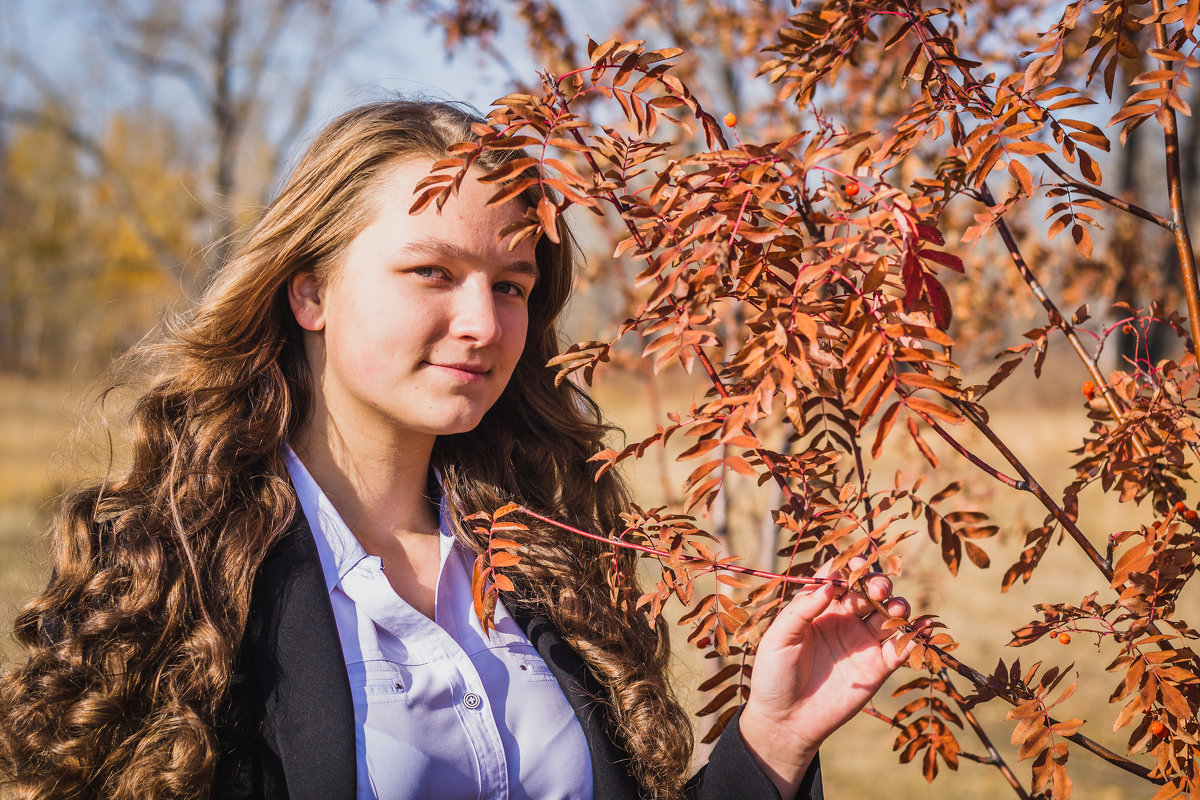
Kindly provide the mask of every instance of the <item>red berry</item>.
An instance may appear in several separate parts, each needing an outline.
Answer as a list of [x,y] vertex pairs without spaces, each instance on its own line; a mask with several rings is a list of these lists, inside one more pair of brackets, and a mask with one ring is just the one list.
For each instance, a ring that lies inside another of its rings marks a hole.
[[1082,385],[1081,390],[1085,397],[1090,400],[1095,396],[1095,387],[1092,381],[1085,381]]
[[705,648],[709,647],[712,643],[711,637],[704,637],[696,641],[697,647],[701,648]]
[[1133,332],[1132,326],[1127,324],[1122,327],[1122,332],[1127,335],[1131,335]]
[[1150,724],[1148,729],[1150,734],[1157,738],[1163,738],[1167,732],[1166,726],[1159,720],[1153,720]]
[[1183,501],[1177,501],[1174,505],[1174,512],[1182,514],[1187,510],[1185,505]]
[[1194,509],[1188,509],[1184,512],[1184,516],[1186,520],[1193,523],[1200,519],[1200,514]]
[[728,127],[732,127],[736,126],[738,121],[738,117],[733,113],[731,112],[724,115],[723,122]]
[[1064,645],[1069,644],[1071,640],[1071,637],[1068,633],[1064,632],[1059,634],[1057,638],[1060,643]]
[[860,191],[861,187],[857,181],[850,181],[845,187],[845,192],[847,195],[852,197],[857,195]]

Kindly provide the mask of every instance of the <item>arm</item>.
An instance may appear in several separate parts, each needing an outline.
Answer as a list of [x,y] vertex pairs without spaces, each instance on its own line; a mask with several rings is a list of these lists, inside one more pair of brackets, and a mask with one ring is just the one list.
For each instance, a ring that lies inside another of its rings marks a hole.
[[[734,715],[717,741],[707,763],[687,785],[686,794],[690,800],[782,800],[777,786],[748,748],[740,730],[740,724],[744,708]],[[823,800],[822,786],[819,760],[814,757],[802,778],[797,791],[787,796],[787,800]]]
[[[906,659],[912,647],[897,652],[889,632],[883,630],[884,619],[861,594],[824,584],[814,590],[798,594],[775,618],[760,644],[755,658],[750,697],[740,715],[739,732],[747,750],[784,799],[793,797],[801,786],[809,781],[808,774],[823,740],[862,709],[882,684]],[[888,599],[892,582],[880,574],[866,578],[867,591],[893,615],[907,615],[910,607],[902,598]]]

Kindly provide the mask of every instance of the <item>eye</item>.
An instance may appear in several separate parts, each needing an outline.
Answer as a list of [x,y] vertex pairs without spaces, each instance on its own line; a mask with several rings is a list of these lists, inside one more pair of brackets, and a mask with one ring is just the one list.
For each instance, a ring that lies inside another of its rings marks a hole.
[[421,278],[431,280],[442,279],[448,277],[447,271],[443,268],[435,265],[423,265],[410,269],[411,273]]
[[509,281],[503,281],[496,284],[495,289],[503,294],[519,298],[525,298],[528,294],[528,290],[523,286],[517,283]]

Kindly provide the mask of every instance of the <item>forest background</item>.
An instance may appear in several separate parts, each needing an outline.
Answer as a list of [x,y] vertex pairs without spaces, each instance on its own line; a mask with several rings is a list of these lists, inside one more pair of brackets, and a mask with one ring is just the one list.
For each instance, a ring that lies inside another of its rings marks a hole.
[[[5,79],[0,90],[0,621],[4,626],[47,575],[46,521],[61,490],[105,470],[109,432],[119,441],[122,395],[95,404],[96,377],[166,311],[186,307],[266,200],[304,138],[338,110],[394,90],[458,97],[486,110],[493,99],[521,89],[540,96],[539,69],[560,76],[597,58],[587,41],[644,39],[647,49],[681,47],[676,66],[700,109],[731,143],[778,140],[801,130],[895,131],[931,70],[886,45],[904,3],[824,3],[827,16],[789,23],[789,15],[822,7],[747,0],[625,1],[591,7],[537,0],[372,2],[365,0],[195,0],[100,0],[92,3],[8,3],[0,20]],[[1087,351],[1105,375],[1184,356],[1184,343],[1167,322],[1171,311],[1185,313],[1176,247],[1169,232],[1111,212],[1121,203],[1169,214],[1163,140],[1152,119],[1125,139],[1105,125],[1141,87],[1130,82],[1153,68],[1149,4],[1078,3],[1065,6],[1099,18],[1119,12],[1129,18],[1087,93],[1097,104],[1079,111],[1067,138],[1078,137],[1074,182],[1100,176],[1114,203],[1074,198],[1064,213],[1048,172],[1001,166],[992,180],[999,196],[1030,201],[1003,209],[1007,226],[1065,317],[1089,304]],[[1089,721],[1087,736],[1124,755],[1130,731],[1111,731],[1116,712],[1103,671],[1115,653],[1103,637],[1045,635],[1018,653],[1004,646],[1042,604],[1075,604],[1100,587],[1076,551],[1051,545],[1037,570],[1001,593],[1003,567],[1020,560],[1046,511],[1036,498],[1001,486],[926,431],[925,438],[899,436],[867,466],[885,485],[909,485],[938,459],[934,490],[961,481],[963,496],[990,515],[950,517],[959,530],[972,523],[987,553],[964,534],[935,541],[923,533],[905,542],[898,586],[920,613],[936,613],[957,642],[956,657],[990,674],[996,661],[1080,665],[1081,687],[1056,714]],[[1077,452],[1105,416],[1094,407],[1105,384],[1081,365],[1001,244],[966,236],[979,217],[948,203],[938,227],[963,274],[939,273],[954,321],[945,320],[966,385],[988,383],[998,350],[1045,360],[1038,378],[1027,362],[989,394],[990,426],[1055,498],[1077,478]],[[822,751],[830,796],[886,797],[1003,797],[1015,792],[994,766],[955,756],[944,739],[898,765],[895,730],[963,715],[931,690],[926,705],[891,723],[864,713]],[[596,371],[593,392],[634,444],[668,423],[667,413],[702,404],[713,383],[699,370],[683,371],[680,358],[638,358],[646,341],[622,342]],[[612,214],[598,222],[574,208],[587,263],[566,331],[572,341],[608,341],[644,300],[635,260],[612,252],[626,232]],[[1064,11],[1054,3],[978,2],[954,6],[955,46],[974,55],[976,72],[1023,68],[1055,51],[1033,52]],[[765,570],[783,569],[772,488],[740,475],[730,456],[724,493],[691,509],[724,549]],[[836,87],[798,104],[758,72],[786,30],[813,32],[862,8],[860,50],[822,54],[828,64],[845,57]],[[692,441],[679,439],[626,464],[641,505],[683,507],[699,484],[687,481],[694,463],[676,458]],[[726,660],[689,626],[678,627],[676,672],[690,708],[722,710]],[[1090,486],[1075,509],[1077,526],[1099,542],[1164,517],[1151,503],[1122,502],[1119,486]],[[1069,762],[1076,797],[1150,797],[1157,788],[1084,753]],[[848,210],[875,193],[875,173],[849,148],[832,154],[825,199]],[[1030,770],[1009,737],[1018,727],[1000,703],[990,703],[975,712],[1020,783],[1030,786]],[[1200,137],[1183,114],[1178,155],[1187,209],[1200,205]],[[895,165],[887,181],[897,187],[946,176],[945,147],[931,147]],[[713,356],[731,362],[748,329],[743,310],[731,304],[714,330]],[[1093,62],[1082,41],[1068,41],[1061,55],[1075,84]],[[630,105],[591,110],[600,123],[646,128]],[[682,157],[705,150],[698,123],[691,136],[660,133]],[[891,699],[887,689],[877,697],[878,716],[893,717],[914,695]],[[957,441],[972,453],[989,453],[983,434],[959,429]],[[1176,478],[1194,507],[1189,453]],[[1184,617],[1198,607],[1192,586],[1176,601]],[[964,750],[986,753],[967,731],[955,730]],[[937,316],[939,302],[927,293],[916,312]],[[18,657],[8,639],[0,643],[0,660]],[[889,690],[924,675],[903,670]],[[1181,102],[1194,101],[1185,79],[1177,87]],[[711,714],[696,719],[699,736],[711,728]],[[1036,138],[1037,132],[1008,130],[1007,139]],[[956,559],[947,555],[949,540],[961,541]],[[710,678],[718,692],[696,689]]]

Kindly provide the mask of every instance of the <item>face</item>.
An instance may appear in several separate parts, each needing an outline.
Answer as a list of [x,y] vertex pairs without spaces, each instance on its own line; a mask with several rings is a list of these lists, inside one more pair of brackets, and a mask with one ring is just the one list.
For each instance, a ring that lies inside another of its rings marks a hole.
[[527,240],[511,252],[498,238],[499,231],[524,215],[517,200],[489,208],[484,205],[495,189],[469,176],[439,214],[432,205],[417,216],[409,216],[416,183],[428,174],[432,161],[416,160],[395,166],[382,180],[376,195],[376,216],[354,239],[327,281],[319,284],[311,275],[297,275],[288,287],[292,309],[305,334],[306,355],[315,378],[318,413],[325,412],[343,435],[358,433],[384,441],[411,436],[432,437],[472,430],[502,393],[523,351],[528,321],[528,304],[537,276],[532,245]]

